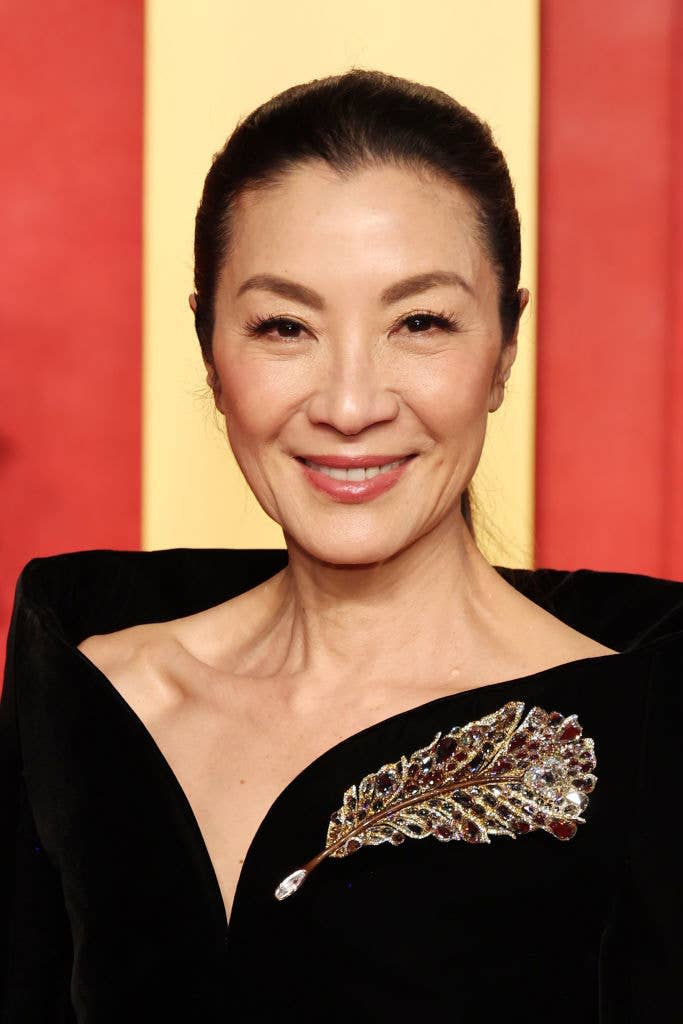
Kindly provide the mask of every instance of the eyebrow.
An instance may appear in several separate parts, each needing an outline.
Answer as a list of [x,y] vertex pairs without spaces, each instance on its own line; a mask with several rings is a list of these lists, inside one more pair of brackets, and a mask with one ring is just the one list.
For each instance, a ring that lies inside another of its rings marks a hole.
[[[454,272],[438,270],[415,275],[401,280],[386,288],[380,296],[381,303],[386,306],[390,305],[439,285],[454,285],[474,296],[474,291],[471,285],[460,275]],[[237,297],[249,290],[265,290],[304,304],[318,311],[324,311],[325,302],[322,296],[306,286],[278,276],[267,274],[258,274],[250,277],[242,283],[237,292]]]

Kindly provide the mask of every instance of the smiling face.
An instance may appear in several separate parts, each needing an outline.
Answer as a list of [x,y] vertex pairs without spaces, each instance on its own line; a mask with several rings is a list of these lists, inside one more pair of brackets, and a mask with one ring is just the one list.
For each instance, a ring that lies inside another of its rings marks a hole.
[[[229,441],[236,459],[262,508],[281,525],[286,537],[318,559],[338,564],[368,564],[389,558],[434,529],[460,529],[460,497],[476,469],[484,441],[488,415],[503,399],[503,381],[516,352],[516,340],[502,347],[496,272],[479,237],[473,204],[458,186],[390,165],[360,170],[344,178],[324,164],[312,163],[291,170],[274,188],[242,195],[232,223],[232,251],[221,272],[216,291],[213,343],[214,391],[218,408],[225,414]],[[412,457],[398,473],[376,476],[374,484],[341,484],[317,470],[307,470],[300,456],[353,456]]]

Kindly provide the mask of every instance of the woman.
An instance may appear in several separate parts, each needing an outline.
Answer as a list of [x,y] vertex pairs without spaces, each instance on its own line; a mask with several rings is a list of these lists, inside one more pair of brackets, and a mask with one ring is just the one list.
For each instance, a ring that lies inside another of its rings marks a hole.
[[277,1012],[301,1020],[408,1020],[439,1010],[455,1021],[641,1021],[665,1010],[676,974],[678,881],[665,830],[674,790],[683,634],[683,584],[633,574],[493,567],[475,545],[468,490],[484,441],[487,419],[502,403],[528,293],[519,287],[519,224],[507,166],[484,123],[440,91],[374,71],[356,71],[285,90],[240,123],[209,171],[196,221],[194,317],[207,375],[235,457],[261,506],[283,529],[287,550],[87,551],[31,560],[19,578],[2,699],[7,868],[2,877],[17,893],[10,907],[4,1021],[268,1020]]

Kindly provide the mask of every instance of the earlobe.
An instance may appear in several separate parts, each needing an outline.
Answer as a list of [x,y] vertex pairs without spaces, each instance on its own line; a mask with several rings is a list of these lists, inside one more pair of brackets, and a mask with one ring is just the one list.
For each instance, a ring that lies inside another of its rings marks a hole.
[[489,412],[495,412],[502,405],[505,391],[505,386],[510,377],[512,368],[517,352],[517,330],[513,338],[504,348],[499,359],[492,382],[489,405]]
[[219,377],[214,367],[205,360],[204,364],[207,370],[206,378],[206,382],[213,394],[215,405],[221,414],[226,415],[221,403],[222,396]]
[[519,325],[519,319],[527,306],[530,298],[530,294],[529,290],[525,288],[521,288],[518,293],[519,295],[519,308],[518,327]]
[[188,298],[189,305],[193,313],[196,314],[197,307],[196,294],[191,292]]
[[502,404],[504,396],[505,381],[507,380],[507,377],[503,378],[498,378],[491,390],[488,411],[492,413],[498,410]]

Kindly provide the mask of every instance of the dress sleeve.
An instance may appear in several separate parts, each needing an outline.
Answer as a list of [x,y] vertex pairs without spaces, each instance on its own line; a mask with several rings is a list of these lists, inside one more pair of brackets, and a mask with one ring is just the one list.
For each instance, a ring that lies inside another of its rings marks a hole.
[[644,747],[640,754],[639,780],[630,826],[631,838],[628,861],[628,896],[623,917],[628,953],[620,973],[626,986],[629,1016],[617,1016],[615,1020],[660,1021],[680,1019],[680,977],[683,970],[683,871],[679,836],[681,798],[683,791],[681,732],[683,713],[683,643],[680,637],[664,645],[652,668],[646,714]]
[[44,851],[37,830],[24,778],[17,707],[24,616],[28,613],[23,598],[23,572],[18,580],[8,636],[3,688],[0,698],[0,1024],[77,1024],[69,993],[73,953],[71,935],[59,875]]

